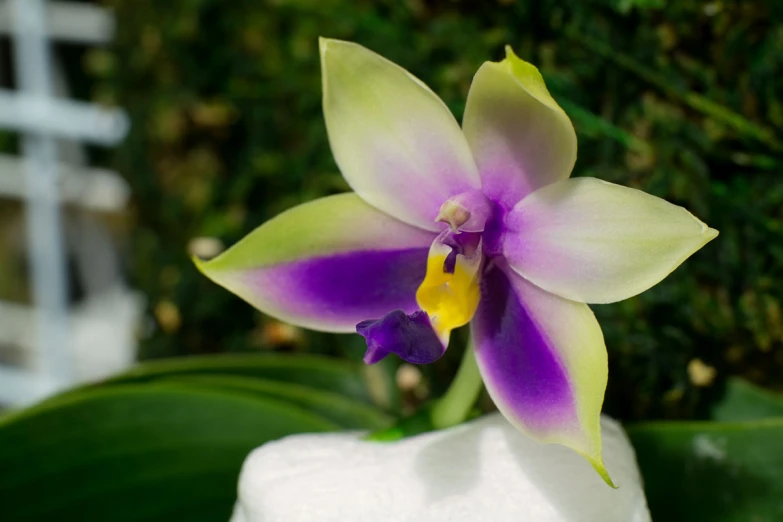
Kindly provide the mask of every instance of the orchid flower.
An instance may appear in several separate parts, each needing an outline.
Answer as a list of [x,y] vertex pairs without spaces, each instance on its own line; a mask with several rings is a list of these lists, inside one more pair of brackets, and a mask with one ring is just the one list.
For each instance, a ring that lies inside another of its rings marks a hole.
[[318,199],[293,208],[267,222],[215,259],[196,262],[205,275],[269,315],[306,328],[334,332],[358,332],[367,340],[366,362],[372,364],[392,353],[413,364],[431,363],[443,355],[452,330],[470,323],[475,356],[484,384],[501,413],[520,430],[540,442],[562,444],[582,454],[611,485],[601,457],[600,413],[607,381],[607,354],[600,326],[586,303],[610,303],[634,296],[657,283],[718,234],[684,209],[640,191],[591,178],[569,178],[576,159],[577,138],[569,118],[550,95],[538,70],[507,49],[504,61],[484,63],[474,75],[461,128],[448,108],[425,84],[394,63],[355,43],[321,38],[320,44],[323,84],[323,109],[330,143],[337,165],[354,192]]

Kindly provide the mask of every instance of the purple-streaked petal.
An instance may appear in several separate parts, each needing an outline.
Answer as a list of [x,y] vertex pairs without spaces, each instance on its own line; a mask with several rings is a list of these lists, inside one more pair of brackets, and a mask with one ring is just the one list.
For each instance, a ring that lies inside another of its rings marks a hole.
[[311,329],[340,332],[353,332],[357,323],[369,317],[381,317],[391,310],[400,309],[409,313],[418,309],[415,293],[425,276],[428,250],[435,235],[402,223],[373,208],[353,193],[323,198],[294,207],[262,225],[220,256],[209,261],[194,260],[204,274],[262,311],[279,319]]
[[400,220],[427,230],[436,231],[442,229],[435,222],[440,206],[452,195],[481,188],[478,173],[467,143],[458,124],[446,105],[422,82],[394,63],[357,44],[321,38],[320,44],[323,85],[323,108],[330,144],[336,161],[343,175],[351,186],[365,201]]
[[606,481],[611,484],[601,458],[600,415],[608,374],[606,350],[601,329],[588,305],[567,300],[538,288],[511,271],[501,260],[483,275],[481,302],[471,325],[476,358],[486,386],[498,409],[522,431],[541,442],[562,444],[582,454]]
[[527,279],[540,287],[569,299],[590,303],[607,303],[629,298],[655,285],[718,234],[683,208],[638,190],[616,185],[592,178],[575,178],[556,183],[538,190],[521,201],[506,217],[508,232],[504,238],[504,252],[513,269]]
[[363,321],[356,325],[356,332],[366,338],[367,344],[367,349],[364,359],[365,363],[372,364],[377,363],[389,354],[394,353],[407,362],[415,364],[427,364],[433,362],[441,357],[445,351],[447,345],[438,336],[433,327],[427,314],[420,310],[407,314],[401,310],[394,310],[380,319]]
[[550,95],[536,66],[519,59],[508,46],[506,59],[500,62],[485,62],[474,77],[468,96],[463,123],[463,129],[480,172],[483,193],[510,209],[523,197],[538,188],[569,177],[576,159],[577,142],[575,132],[569,118]]

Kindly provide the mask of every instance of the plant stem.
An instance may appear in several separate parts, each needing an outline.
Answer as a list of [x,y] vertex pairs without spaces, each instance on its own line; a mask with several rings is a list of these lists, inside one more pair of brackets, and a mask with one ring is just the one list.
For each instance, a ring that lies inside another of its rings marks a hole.
[[482,379],[475,358],[472,343],[468,343],[461,363],[457,373],[446,393],[442,398],[438,400],[432,409],[431,416],[432,425],[436,429],[442,429],[459,424],[467,418],[482,388]]

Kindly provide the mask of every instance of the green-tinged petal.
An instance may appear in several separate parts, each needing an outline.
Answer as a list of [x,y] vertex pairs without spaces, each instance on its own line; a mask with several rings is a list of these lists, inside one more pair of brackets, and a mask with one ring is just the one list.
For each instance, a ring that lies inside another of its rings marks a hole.
[[359,196],[375,207],[403,221],[428,230],[440,230],[435,221],[441,206],[450,196],[479,188],[480,184],[476,167],[461,129],[446,105],[422,82],[397,65],[358,44],[322,38],[320,43],[323,83],[323,108],[331,147],[336,161],[344,177]]
[[353,331],[357,323],[368,318],[380,317],[391,310],[400,309],[411,312],[417,309],[415,293],[425,274],[428,249],[434,234],[412,227],[390,217],[367,204],[354,193],[323,198],[294,207],[262,225],[220,256],[209,261],[194,260],[204,274],[262,311],[283,320],[312,329],[347,332]]
[[507,56],[502,62],[485,62],[475,75],[468,97],[463,123],[463,128],[480,173],[484,193],[509,208],[529,193],[543,186],[569,177],[576,159],[577,143],[576,134],[569,118],[550,95],[538,70],[531,64],[520,59],[507,47]]
[[602,459],[600,415],[608,375],[607,356],[601,328],[587,304],[567,300],[538,288],[510,270],[502,261],[485,273],[482,282],[482,299],[471,325],[476,359],[487,389],[498,408],[509,420],[524,432],[540,442],[562,444],[582,454],[608,484],[613,485]]
[[710,228],[684,209],[641,191],[590,178],[576,178],[559,182],[536,191],[519,203],[507,217],[509,231],[504,240],[504,251],[513,269],[540,287],[569,299],[590,303],[606,303],[618,301],[636,295],[658,283],[691,255],[717,236],[718,232]]

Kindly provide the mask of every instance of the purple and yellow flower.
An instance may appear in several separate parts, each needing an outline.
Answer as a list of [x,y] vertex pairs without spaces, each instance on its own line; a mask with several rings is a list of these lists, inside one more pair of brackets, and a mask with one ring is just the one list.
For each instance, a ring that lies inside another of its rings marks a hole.
[[508,49],[504,61],[483,63],[473,79],[461,128],[445,104],[422,82],[393,63],[357,44],[322,38],[323,107],[330,144],[338,166],[354,192],[319,199],[291,209],[264,224],[219,257],[196,263],[207,276],[271,316],[308,328],[334,332],[357,332],[367,339],[366,363],[373,363],[392,353],[416,365],[435,361],[445,352],[451,330],[469,324],[477,363],[489,393],[504,416],[525,433],[542,442],[563,444],[582,454],[608,482],[602,461],[599,417],[607,381],[607,355],[601,329],[587,303],[609,303],[632,297],[657,283],[718,234],[684,209],[642,192],[591,178],[569,178],[576,159],[577,138],[570,120],[549,93],[538,70]]

